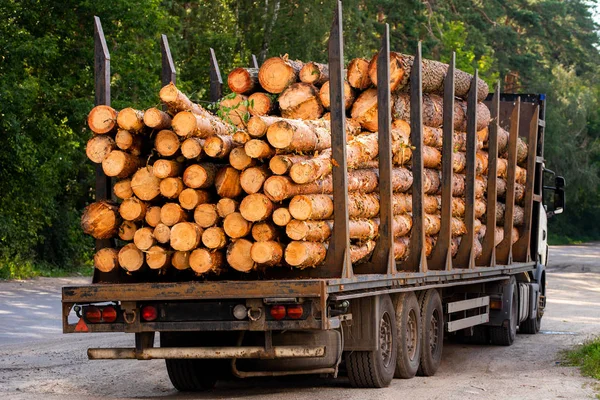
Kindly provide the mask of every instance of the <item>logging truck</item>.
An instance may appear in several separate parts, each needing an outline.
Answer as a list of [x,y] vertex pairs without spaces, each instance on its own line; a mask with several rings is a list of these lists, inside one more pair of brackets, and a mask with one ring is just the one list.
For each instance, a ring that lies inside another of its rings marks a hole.
[[[96,164],[96,201],[86,209],[81,227],[96,238],[95,274],[91,285],[63,287],[63,333],[125,332],[133,334],[130,348],[89,348],[88,359],[165,359],[170,381],[180,391],[208,390],[222,379],[309,374],[331,376],[346,375],[352,387],[375,388],[388,386],[393,378],[434,375],[440,365],[444,338],[475,343],[509,346],[521,334],[538,333],[546,304],[547,218],[564,211],[564,179],[544,167],[545,96],[541,94],[503,94],[498,83],[493,94],[478,77],[455,69],[454,58],[448,65],[422,59],[420,43],[413,57],[391,52],[387,26],[380,50],[373,60],[357,59],[344,67],[340,1],[331,27],[328,64],[301,64],[279,57],[231,72],[228,84],[242,95],[254,95],[251,112],[264,115],[250,123],[220,120],[175,89],[176,74],[166,38],[162,36],[164,110],[110,109],[110,60],[99,18],[95,22],[96,107],[87,119],[95,135],[87,145],[88,157]],[[223,84],[215,55],[211,49],[211,100],[219,100]],[[153,126],[154,156],[143,157],[143,130]],[[277,117],[273,113],[272,94],[279,94]],[[209,163],[199,161],[203,152],[209,154]],[[115,238],[129,243],[115,248]],[[141,168],[141,158],[153,160]],[[269,67],[277,72],[260,76]]]

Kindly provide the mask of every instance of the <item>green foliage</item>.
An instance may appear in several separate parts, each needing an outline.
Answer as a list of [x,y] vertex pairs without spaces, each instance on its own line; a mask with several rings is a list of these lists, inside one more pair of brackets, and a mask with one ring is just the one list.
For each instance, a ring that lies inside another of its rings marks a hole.
[[564,358],[568,365],[581,367],[580,368],[583,375],[591,377],[600,381],[600,338],[596,338],[587,342],[564,354]]

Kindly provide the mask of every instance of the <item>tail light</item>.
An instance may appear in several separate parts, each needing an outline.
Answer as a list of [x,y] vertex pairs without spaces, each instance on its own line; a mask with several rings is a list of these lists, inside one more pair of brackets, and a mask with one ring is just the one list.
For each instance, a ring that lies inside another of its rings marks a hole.
[[270,308],[270,315],[276,320],[280,320],[286,317],[286,307],[282,305],[276,305]]
[[303,313],[303,306],[301,305],[292,305],[287,307],[287,314],[288,318],[293,319],[299,319],[302,317]]
[[91,323],[100,323],[102,320],[102,313],[100,309],[98,307],[90,306],[85,309],[84,315],[86,320]]
[[117,318],[117,313],[116,309],[112,306],[107,306],[102,309],[102,318],[103,322],[107,323],[111,323],[115,321]]
[[150,322],[156,320],[156,319],[158,315],[156,307],[149,305],[142,307],[141,314],[141,318],[146,321]]

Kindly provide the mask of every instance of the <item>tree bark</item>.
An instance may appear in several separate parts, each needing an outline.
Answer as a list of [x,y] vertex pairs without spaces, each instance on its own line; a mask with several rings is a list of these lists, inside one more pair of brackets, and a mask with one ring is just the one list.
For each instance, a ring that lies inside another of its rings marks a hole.
[[355,120],[365,129],[372,132],[376,132],[378,129],[378,119],[377,96],[377,90],[372,88],[364,91],[358,96],[352,106],[351,113],[351,117]]
[[267,59],[260,68],[258,77],[260,84],[267,92],[276,94],[281,93],[289,86],[298,80],[298,75],[304,64],[300,61],[289,60],[286,54],[284,57],[275,57]]
[[114,248],[103,248],[95,253],[93,260],[95,268],[102,272],[110,272],[114,270],[119,267],[118,256],[119,251]]
[[110,136],[106,135],[95,135],[87,142],[86,149],[86,154],[89,159],[93,162],[98,164],[102,163],[105,158],[116,148],[116,143]]
[[253,243],[250,252],[250,256],[253,261],[259,265],[268,267],[280,265],[283,257],[284,248],[282,244],[276,241],[262,241]]
[[88,125],[93,132],[97,134],[107,134],[112,132],[116,130],[117,124],[117,116],[118,114],[116,110],[109,106],[103,105],[98,105],[91,110],[89,114],[87,119]]
[[278,100],[282,117],[291,119],[314,120],[320,118],[324,111],[319,96],[319,92],[317,88],[310,84],[300,82],[290,85],[280,96]]
[[156,108],[149,108],[144,112],[143,121],[145,125],[155,130],[161,130],[168,129],[171,125],[172,118],[169,114]]
[[258,74],[258,68],[235,68],[229,73],[228,78],[228,85],[232,92],[239,94],[246,95],[250,94],[259,89]]
[[174,250],[183,251],[190,251],[198,247],[203,231],[197,224],[189,222],[181,222],[171,227],[170,238],[170,245]]
[[331,135],[329,129],[329,124],[324,121],[293,121],[280,121],[270,126],[267,131],[267,138],[270,144],[277,149],[282,149],[286,152],[317,151],[326,149],[331,147]]
[[100,201],[88,205],[84,210],[81,220],[81,226],[85,234],[87,234],[97,239],[108,239],[114,237],[117,233],[121,221],[118,214],[118,209],[116,205],[106,201]]

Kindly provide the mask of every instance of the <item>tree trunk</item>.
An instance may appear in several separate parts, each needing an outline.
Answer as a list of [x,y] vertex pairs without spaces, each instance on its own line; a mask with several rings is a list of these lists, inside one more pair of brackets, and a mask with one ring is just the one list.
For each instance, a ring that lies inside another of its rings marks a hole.
[[142,227],[135,232],[133,242],[139,249],[143,251],[147,250],[154,245],[156,241],[153,235],[153,229],[149,227]]
[[298,75],[303,66],[302,61],[297,61],[289,60],[287,55],[282,57],[275,57],[267,59],[260,68],[258,77],[260,84],[267,92],[276,94],[281,93],[289,86],[298,80]]
[[161,208],[161,222],[166,225],[170,227],[187,220],[187,215],[186,211],[181,208],[179,204],[175,203],[165,203]]
[[258,167],[251,167],[246,169],[241,173],[240,178],[240,183],[242,188],[247,194],[251,194],[258,193],[262,188],[265,181],[270,175],[268,167],[265,165]]
[[139,228],[135,222],[129,221],[123,221],[119,227],[118,231],[118,235],[121,240],[126,241],[132,241],[135,233],[138,229]]
[[221,197],[234,198],[238,196],[242,193],[242,188],[240,184],[240,172],[234,168],[229,166],[227,166],[220,169],[216,175],[214,183],[218,196]]
[[162,196],[168,199],[177,199],[185,187],[181,178],[179,177],[167,177],[160,182],[160,192]]
[[373,84],[369,76],[369,61],[363,58],[356,58],[351,60],[347,68],[347,80],[350,86],[361,91],[366,89]]
[[146,253],[146,262],[149,268],[156,270],[161,269],[167,267],[170,263],[171,255],[169,251],[161,246],[155,245],[148,249]]
[[232,149],[229,155],[229,164],[237,170],[242,171],[246,169],[255,165],[256,164],[256,160],[247,155],[245,151],[244,147],[237,147]]
[[205,163],[201,164],[192,164],[185,169],[183,175],[183,182],[188,187],[196,189],[208,189],[214,185],[217,172],[217,168],[214,164]]
[[124,269],[129,272],[134,272],[138,270],[143,266],[144,262],[144,253],[140,250],[132,243],[130,243],[121,248],[118,254],[118,261],[120,266]]
[[89,114],[87,119],[88,125],[93,132],[97,134],[107,134],[112,132],[116,129],[117,125],[117,111],[112,108],[112,107],[104,105],[98,105],[91,110]]
[[327,252],[327,248],[324,244],[315,242],[308,242],[292,241],[286,246],[285,253],[285,261],[290,265],[299,268],[313,267],[321,264],[324,260]]
[[276,240],[279,236],[276,228],[271,222],[264,221],[256,223],[252,226],[251,233],[254,240],[258,242]]
[[201,157],[203,148],[205,141],[206,140],[194,137],[191,137],[184,140],[181,144],[181,152],[183,156],[187,159],[198,159]]
[[134,195],[133,191],[131,187],[131,179],[126,179],[118,181],[114,184],[113,188],[113,192],[115,196],[121,199],[125,199],[133,196]]
[[231,133],[233,129],[232,126],[213,116],[200,115],[187,111],[183,111],[176,114],[172,121],[172,130],[178,135],[182,137],[188,137],[193,136],[205,139],[215,134],[227,135]]
[[273,222],[278,226],[282,227],[287,225],[292,219],[292,217],[290,213],[288,208],[284,207],[281,207],[274,210],[272,217]]
[[229,265],[236,270],[242,272],[249,272],[255,268],[256,263],[252,260],[251,255],[252,242],[246,239],[239,239],[234,242],[230,244],[227,250],[226,254],[226,258]]
[[197,206],[194,212],[194,220],[199,226],[203,228],[207,228],[216,225],[219,219],[219,216],[217,212],[216,205],[207,203],[205,204],[201,204]]
[[181,207],[187,210],[192,210],[196,208],[200,204],[208,203],[211,197],[208,191],[192,189],[193,188],[187,188],[182,190],[180,194],[178,199]]
[[106,135],[95,135],[87,142],[86,149],[86,154],[89,159],[93,162],[98,164],[102,163],[105,158],[116,148],[116,143],[110,136]]
[[328,239],[331,235],[332,227],[333,223],[330,221],[296,220],[291,220],[286,226],[286,233],[289,238],[293,240],[299,241],[322,242]]
[[244,145],[244,149],[247,155],[252,158],[256,159],[260,159],[271,158],[276,154],[276,150],[273,148],[266,142],[260,139],[251,139]]
[[226,216],[223,221],[223,228],[225,232],[230,238],[235,239],[244,237],[250,234],[252,225],[249,221],[244,218],[241,213],[235,212]]
[[311,160],[313,157],[309,155],[288,155],[284,154],[273,156],[269,161],[269,168],[274,174],[279,175],[284,175],[288,173],[292,166],[298,163]]
[[326,149],[321,153],[312,157],[305,161],[303,161],[293,164],[289,171],[290,178],[297,184],[303,184],[313,182],[331,173],[332,169],[331,156],[331,149]]
[[142,111],[131,108],[125,108],[118,113],[117,118],[117,123],[120,128],[128,131],[136,133],[142,131],[145,126],[143,120],[144,112]]
[[275,106],[275,102],[271,95],[261,92],[256,92],[249,96],[248,100],[249,104],[248,109],[249,113],[253,116],[266,116],[274,110]]
[[115,142],[117,147],[122,150],[126,151],[131,154],[135,156],[140,156],[142,152],[143,137],[137,134],[133,134],[129,131],[121,129],[119,129],[115,137]]
[[170,238],[170,245],[174,250],[185,251],[190,251],[198,247],[203,231],[197,224],[189,222],[181,222],[171,227]]
[[165,159],[159,159],[154,163],[152,167],[152,171],[157,178],[162,179],[169,177],[174,177],[180,175],[183,169],[183,165],[177,161]]
[[[183,154],[183,146],[180,142],[179,136],[169,130],[166,129],[159,131],[155,138],[154,142],[154,146],[156,150],[161,156],[168,157],[175,155],[180,148],[181,147]],[[187,157],[184,153],[184,157],[189,158],[194,158],[200,155],[200,152],[196,156],[192,157]],[[191,138],[186,140],[200,140],[195,138]]]
[[288,87],[280,96],[278,100],[282,117],[291,119],[314,120],[320,118],[324,111],[319,98],[319,92],[317,88],[311,84],[301,83],[295,83]]
[[283,258],[284,249],[282,244],[278,242],[274,241],[262,241],[253,243],[250,251],[250,255],[253,261],[257,263],[258,265],[267,267],[276,266],[280,264]]
[[298,195],[293,197],[288,207],[290,215],[295,219],[300,220],[323,220],[331,218],[333,214],[333,203],[330,196],[321,194],[312,194],[310,195]]
[[189,257],[189,263],[191,268],[195,273],[199,275],[211,272],[216,273],[220,273],[222,267],[224,262],[224,258],[222,253],[218,251],[209,251],[209,250],[200,248],[192,251]]
[[81,226],[85,234],[87,234],[97,239],[108,239],[114,237],[117,233],[121,221],[118,214],[118,209],[116,205],[106,201],[99,201],[89,205],[84,209],[81,221]]
[[245,95],[250,94],[259,89],[258,74],[258,68],[236,68],[230,72],[228,76],[228,85],[232,92],[239,94]]
[[189,261],[190,252],[188,251],[176,251],[172,254],[171,264],[178,270],[185,270],[189,268],[190,268]]
[[206,154],[211,157],[216,158],[224,158],[228,156],[234,147],[232,136],[228,135],[215,135],[206,139],[203,148]]
[[219,249],[224,248],[227,244],[227,237],[224,231],[221,227],[212,226],[205,230],[202,236],[202,241],[203,245],[210,249]]
[[322,85],[329,80],[329,68],[327,64],[322,64],[314,62],[309,62],[303,65],[300,71],[299,76],[300,81],[305,83],[312,84],[318,86]]
[[145,111],[143,118],[143,121],[145,125],[155,130],[161,130],[168,129],[171,125],[172,118],[169,114],[156,108],[150,108]]
[[154,228],[153,232],[154,238],[155,238],[157,242],[164,244],[169,244],[170,240],[170,236],[171,228],[166,225],[162,223],[160,223]]
[[240,204],[240,212],[244,219],[251,222],[256,222],[263,221],[272,214],[274,207],[273,203],[268,198],[268,197],[261,193],[254,193],[256,194],[251,194],[244,197]]
[[267,139],[272,146],[278,149],[283,149],[287,152],[318,151],[326,149],[331,147],[331,135],[329,129],[329,124],[324,121],[293,121],[280,121],[270,126],[267,132]]
[[135,197],[130,197],[122,202],[119,207],[119,213],[124,220],[133,221],[141,221],[145,216],[147,208],[147,204]]
[[[328,80],[321,87],[319,91],[319,98],[321,103],[326,109],[330,109],[330,103],[331,105],[330,96],[330,84]],[[356,98],[356,94],[348,82],[344,81],[344,105],[346,110],[350,109]]]
[[238,210],[239,204],[238,202],[230,198],[220,198],[218,202],[217,203],[217,211],[220,217],[224,218],[230,214],[235,212]]
[[255,115],[248,120],[247,128],[249,135],[253,138],[259,138],[265,135],[269,126],[281,120],[281,117],[269,116],[261,116]]
[[110,177],[116,177],[120,179],[126,178],[132,175],[137,170],[141,163],[141,160],[137,157],[119,150],[112,150],[102,162],[102,167],[105,174]]
[[119,251],[114,248],[103,248],[96,252],[93,259],[95,268],[102,272],[110,272],[119,267],[118,256]]
[[147,207],[147,209],[144,218],[147,224],[152,227],[156,227],[161,221],[160,216],[161,207],[159,206],[150,206],[152,207]]
[[147,201],[153,200],[160,195],[160,179],[155,175],[153,166],[141,167],[136,171],[131,180],[131,187],[134,193],[140,200]]

